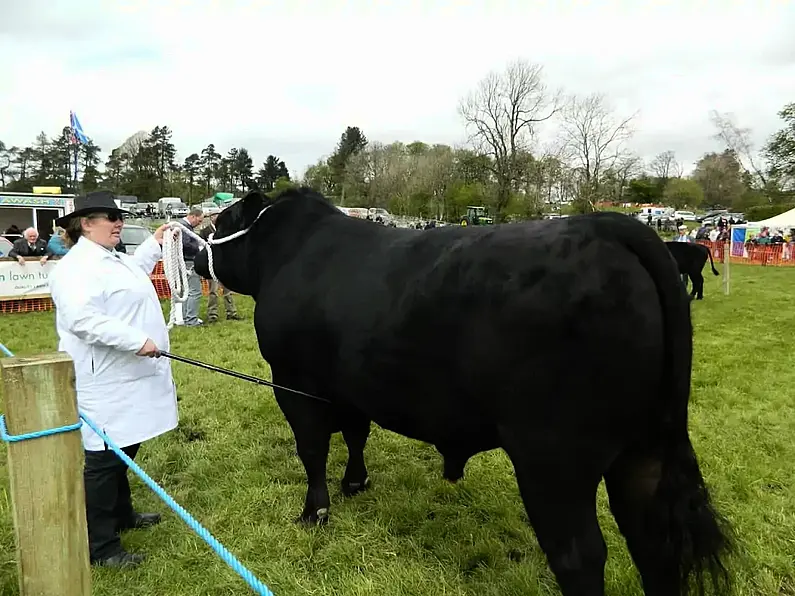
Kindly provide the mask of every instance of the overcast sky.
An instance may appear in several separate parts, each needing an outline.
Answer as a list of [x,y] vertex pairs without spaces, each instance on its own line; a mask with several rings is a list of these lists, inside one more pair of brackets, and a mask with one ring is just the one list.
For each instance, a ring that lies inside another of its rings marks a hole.
[[283,158],[294,175],[332,151],[346,125],[359,126],[370,140],[464,143],[464,128],[456,110],[458,101],[488,73],[519,57],[542,64],[547,85],[578,93],[605,92],[621,117],[639,111],[632,148],[648,159],[663,150],[673,149],[687,172],[703,152],[718,149],[709,120],[709,111],[732,112],[741,125],[752,128],[758,146],[780,126],[776,113],[795,96],[795,1],[664,2],[491,0],[378,2],[361,0],[315,1],[199,0],[0,0],[0,138],[8,145],[29,145],[40,130],[52,135],[69,123],[69,109],[75,110],[87,135],[103,148],[102,158],[132,134],[161,124],[171,127],[180,160],[211,142],[223,153],[234,146],[248,148],[258,167],[269,152]]

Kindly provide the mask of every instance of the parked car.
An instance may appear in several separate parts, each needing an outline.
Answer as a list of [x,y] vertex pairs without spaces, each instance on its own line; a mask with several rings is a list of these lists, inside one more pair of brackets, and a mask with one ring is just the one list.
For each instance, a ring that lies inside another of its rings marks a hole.
[[676,210],[673,217],[676,220],[680,219],[684,221],[689,221],[696,222],[696,214],[692,211]]
[[204,217],[207,217],[213,214],[219,213],[221,209],[215,202],[211,201],[205,201],[200,204]]
[[183,203],[171,203],[167,208],[167,214],[172,218],[178,218],[187,216],[189,212],[188,206]]
[[138,246],[144,242],[149,237],[153,235],[150,230],[144,226],[128,224],[125,223],[120,234],[121,240],[125,247],[127,254],[132,254]]
[[367,217],[373,221],[387,225],[392,222],[392,217],[389,212],[382,208],[370,208],[368,211],[368,215]]
[[726,209],[717,209],[715,210],[711,210],[703,214],[696,217],[696,221],[703,222],[709,219],[710,221],[718,219],[722,215],[726,214],[729,211]]

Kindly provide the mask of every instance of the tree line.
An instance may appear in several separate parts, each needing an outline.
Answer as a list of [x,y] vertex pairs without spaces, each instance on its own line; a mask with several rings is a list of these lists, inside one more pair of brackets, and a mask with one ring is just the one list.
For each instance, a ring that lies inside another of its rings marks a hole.
[[[70,127],[64,127],[60,134],[50,138],[43,132],[38,135],[34,144],[28,147],[7,147],[0,139],[0,156],[4,155],[9,166],[1,171],[0,188],[10,191],[30,192],[34,186],[58,186],[65,192],[74,192],[74,153],[76,148],[78,159],[79,192],[89,192],[100,187],[113,189],[117,194],[137,196],[140,202],[153,202],[164,196],[180,196],[189,204],[198,203],[217,192],[239,193],[255,186],[267,191],[273,190],[279,181],[290,181],[289,171],[284,161],[273,155],[268,155],[263,164],[255,172],[253,160],[245,148],[232,148],[223,156],[212,143],[197,153],[192,153],[180,161],[172,139],[173,133],[168,126],[156,126],[151,132],[142,131],[133,135],[112,151],[105,161],[103,171],[99,170],[101,149],[90,140],[84,144],[74,145],[70,143]],[[4,161],[0,158],[0,168]]]
[[[338,205],[387,208],[391,213],[446,219],[458,218],[468,205],[486,205],[499,218],[534,218],[558,209],[571,213],[592,211],[606,204],[662,204],[676,208],[721,207],[748,213],[750,209],[771,214],[791,208],[795,189],[795,102],[778,112],[784,126],[758,151],[751,145],[751,131],[736,124],[730,114],[709,114],[721,149],[704,154],[687,177],[673,151],[665,151],[646,162],[627,148],[634,133],[634,115],[617,115],[603,94],[573,95],[547,88],[540,65],[518,60],[500,72],[491,72],[459,103],[458,112],[469,136],[463,148],[417,141],[409,143],[369,141],[360,127],[348,126],[330,155],[309,166],[299,181],[327,195]],[[122,194],[138,195],[140,201],[152,201],[161,196],[179,196],[194,204],[218,191],[241,193],[254,186],[269,191],[292,184],[285,162],[270,154],[257,172],[246,148],[232,148],[224,156],[211,144],[179,162],[168,126],[158,126],[150,132],[139,132],[111,151],[100,173],[100,148],[91,143],[79,146],[80,191],[87,191],[102,185]],[[0,182],[9,190],[27,190],[36,185],[55,185],[71,189],[69,127],[50,140],[43,132],[30,147],[0,147],[10,163]]]

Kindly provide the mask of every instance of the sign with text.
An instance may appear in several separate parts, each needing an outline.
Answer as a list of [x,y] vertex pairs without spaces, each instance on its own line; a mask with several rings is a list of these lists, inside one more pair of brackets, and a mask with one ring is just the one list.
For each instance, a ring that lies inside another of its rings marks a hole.
[[0,300],[16,300],[28,298],[49,296],[49,276],[58,261],[49,261],[42,266],[39,260],[32,259],[26,261],[23,266],[16,261],[0,261]]

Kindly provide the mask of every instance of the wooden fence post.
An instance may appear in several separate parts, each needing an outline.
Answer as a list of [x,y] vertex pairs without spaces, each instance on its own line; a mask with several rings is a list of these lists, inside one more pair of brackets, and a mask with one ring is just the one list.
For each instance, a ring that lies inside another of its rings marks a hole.
[[[16,541],[20,596],[91,596],[91,582],[83,476],[84,458],[80,430],[75,430],[42,437],[8,443],[8,465]],[[19,435],[71,425],[78,421],[73,362],[65,353],[59,352],[25,358],[21,357],[0,359],[0,369],[6,426],[9,435]]]

